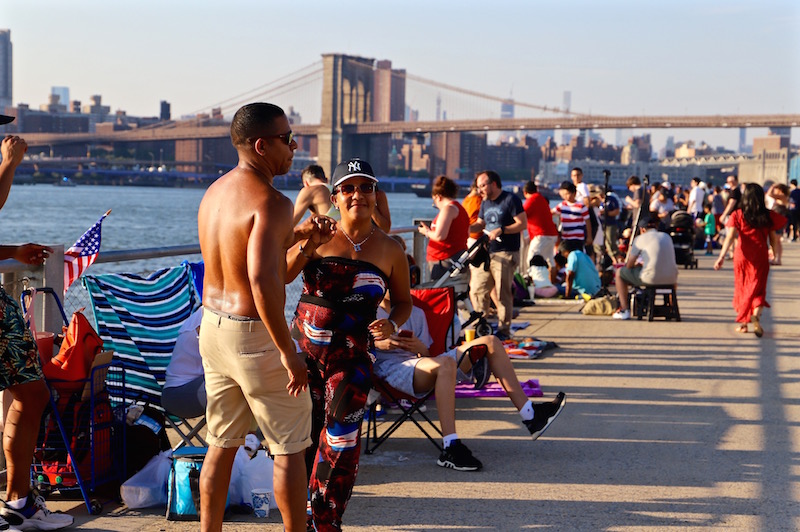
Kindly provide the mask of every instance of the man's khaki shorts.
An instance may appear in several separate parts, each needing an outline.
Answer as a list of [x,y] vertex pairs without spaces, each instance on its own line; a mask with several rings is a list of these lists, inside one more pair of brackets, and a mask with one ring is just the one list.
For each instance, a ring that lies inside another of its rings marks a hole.
[[220,314],[206,307],[200,329],[200,348],[205,374],[207,397],[206,417],[208,429],[207,442],[218,447],[229,448],[244,444],[245,436],[255,428],[254,421],[262,433],[272,455],[296,454],[310,446],[312,402],[308,390],[294,398],[286,389],[289,380],[287,371],[281,363],[279,353],[262,321]]

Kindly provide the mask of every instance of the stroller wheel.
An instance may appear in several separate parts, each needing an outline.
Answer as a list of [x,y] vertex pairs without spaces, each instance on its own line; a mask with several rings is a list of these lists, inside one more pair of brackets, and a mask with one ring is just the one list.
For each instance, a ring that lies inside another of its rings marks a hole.
[[475,327],[476,333],[476,337],[488,336],[493,334],[493,330],[491,326],[485,319],[481,318],[478,322]]

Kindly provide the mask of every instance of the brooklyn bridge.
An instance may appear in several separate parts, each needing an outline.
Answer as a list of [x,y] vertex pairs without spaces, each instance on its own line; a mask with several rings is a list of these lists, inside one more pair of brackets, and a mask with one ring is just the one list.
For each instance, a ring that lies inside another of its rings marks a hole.
[[[316,157],[319,164],[328,171],[343,159],[357,154],[373,162],[377,172],[385,173],[392,136],[430,135],[432,172],[452,174],[457,169],[446,161],[466,133],[513,132],[573,130],[693,128],[792,128],[800,125],[799,114],[658,116],[652,115],[611,116],[577,112],[566,108],[529,103],[481,93],[416,76],[403,70],[392,69],[391,62],[337,54],[325,54],[320,61],[251,91],[212,105],[214,114],[198,113],[196,118],[177,121],[165,121],[139,128],[116,130],[110,128],[94,133],[24,133],[32,153],[46,152],[68,156],[83,156],[100,147],[115,152],[132,152],[158,154],[160,162],[166,160],[187,171],[208,171],[208,165],[233,165],[237,160],[229,139],[229,127],[226,121],[239,106],[252,101],[269,101],[298,113],[291,128],[299,137],[299,149]],[[513,110],[503,116],[498,112],[501,108]]]

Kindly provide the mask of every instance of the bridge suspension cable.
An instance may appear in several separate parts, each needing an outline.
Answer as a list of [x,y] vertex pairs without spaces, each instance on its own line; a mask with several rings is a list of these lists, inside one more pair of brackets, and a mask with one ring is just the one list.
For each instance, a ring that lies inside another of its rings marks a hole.
[[[278,90],[307,79],[322,72],[322,61],[319,60],[293,72],[280,77],[265,84],[232,97],[195,111],[190,114],[197,114],[217,107],[226,109],[241,106],[243,103],[251,101],[256,97],[268,94],[272,94],[272,91]],[[314,69],[311,72],[302,74],[310,69]]]
[[435,87],[467,95],[477,97],[502,103],[511,103],[515,106],[528,108],[576,117],[587,117],[592,115],[574,112],[557,107],[540,105],[517,101],[512,99],[499,97],[462,88],[425,78],[415,75],[406,73],[407,79]]

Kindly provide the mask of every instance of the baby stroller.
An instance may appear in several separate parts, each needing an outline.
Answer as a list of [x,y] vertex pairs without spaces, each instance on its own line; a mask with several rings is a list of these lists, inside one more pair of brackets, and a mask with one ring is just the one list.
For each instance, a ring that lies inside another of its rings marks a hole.
[[472,307],[469,297],[469,265],[488,267],[489,256],[488,247],[488,238],[485,234],[480,236],[472,246],[461,254],[457,259],[453,260],[449,270],[437,280],[420,286],[428,285],[433,287],[454,286],[458,308],[463,309],[469,314],[460,326],[464,329],[475,323],[476,337],[494,334],[491,326],[486,320],[482,313],[475,311]]
[[684,268],[691,268],[696,269],[698,266],[698,260],[694,257],[695,234],[695,223],[694,219],[688,212],[678,210],[672,213],[668,229],[669,234],[672,239],[675,252],[676,263],[684,266]]

